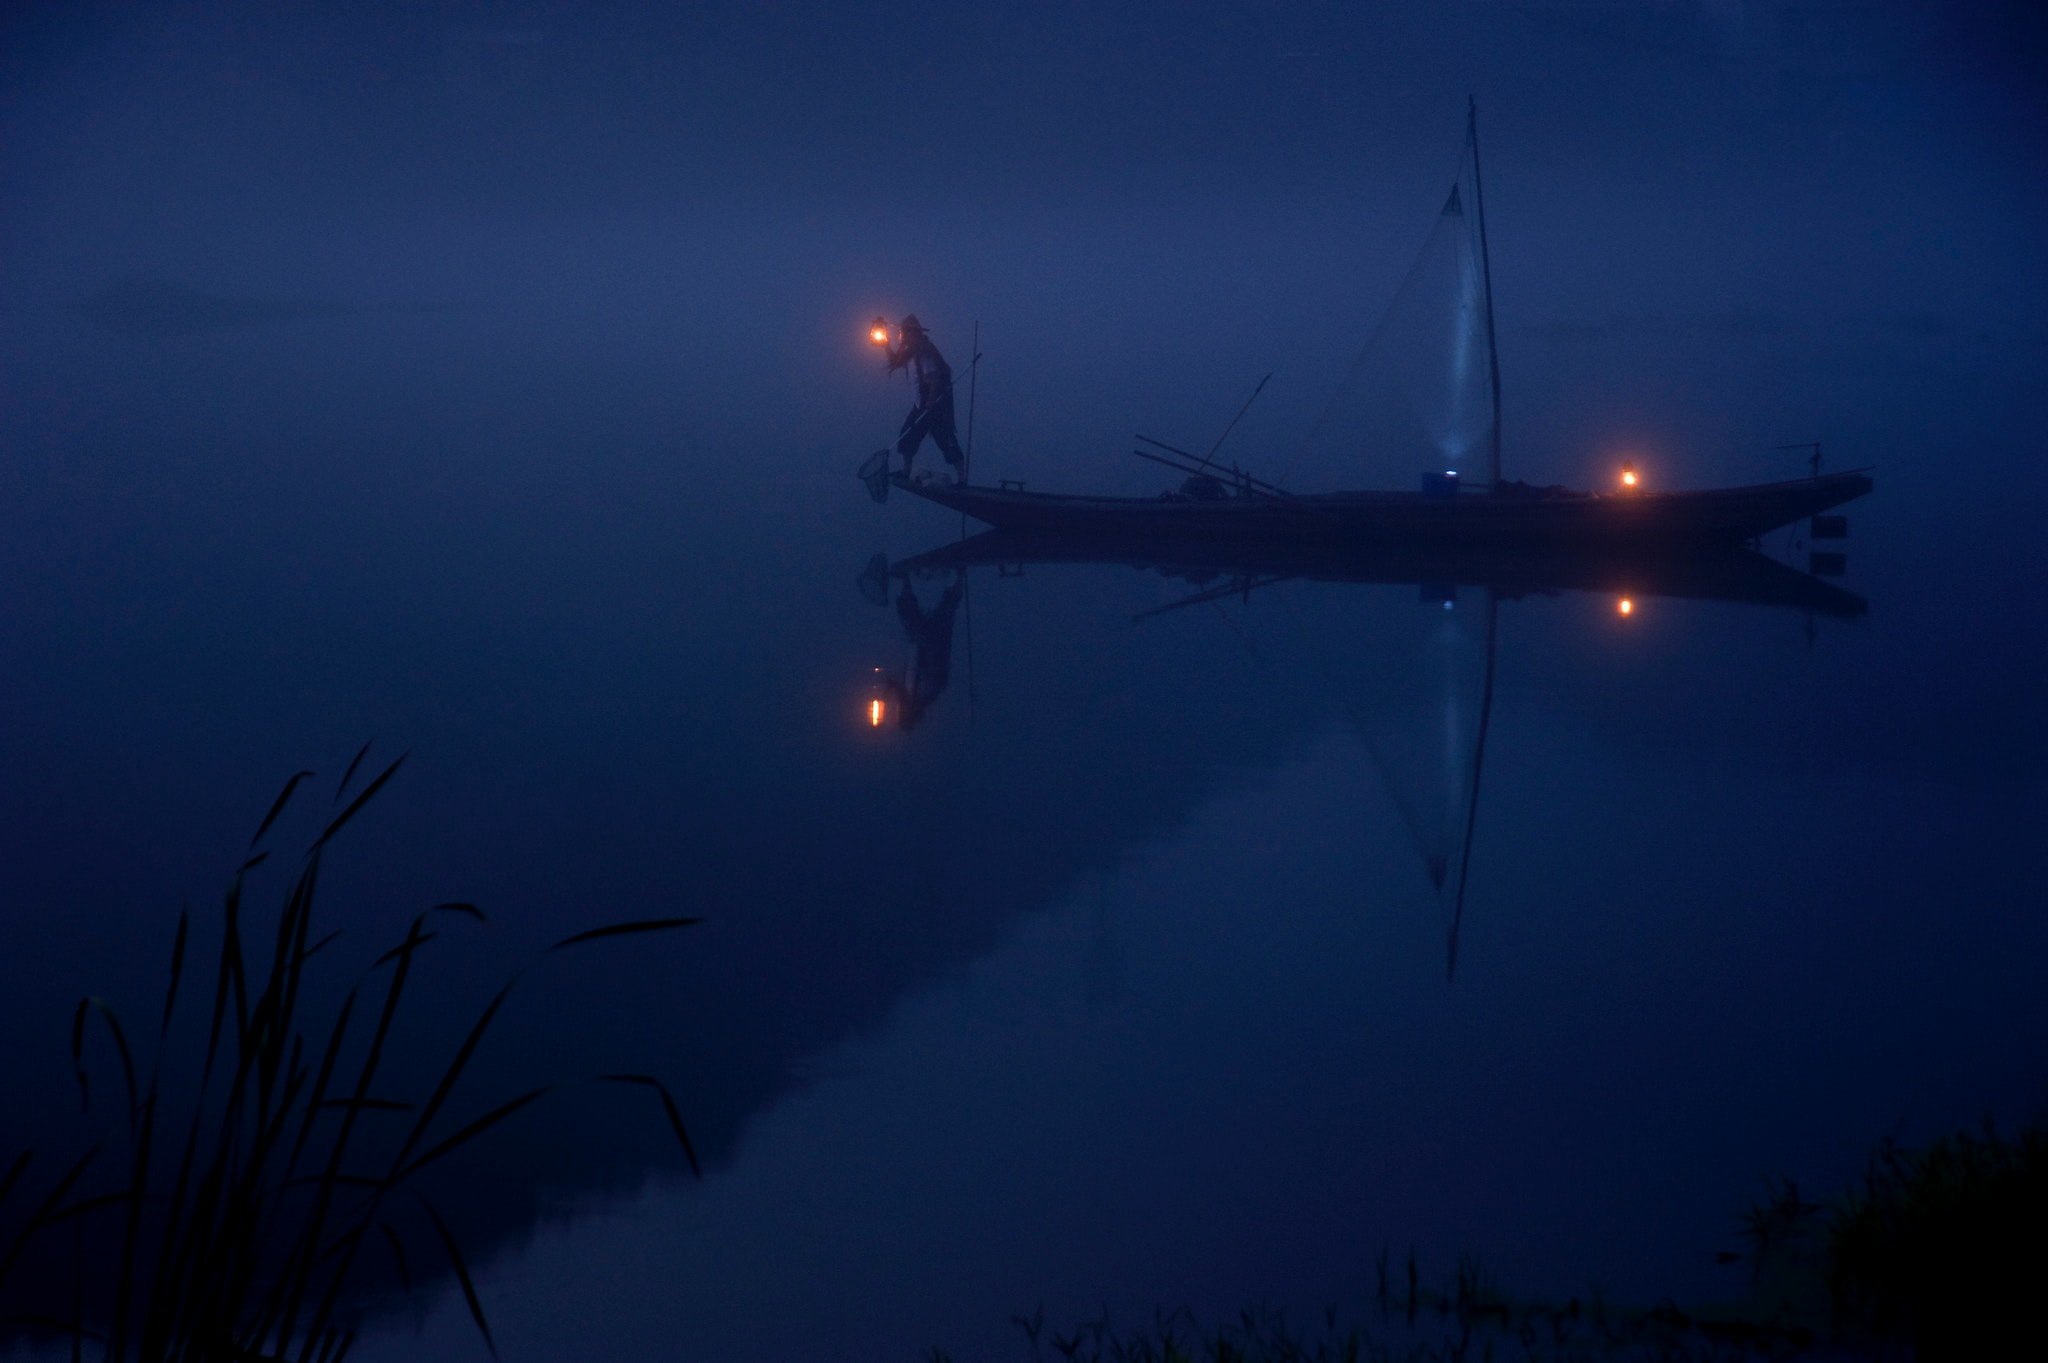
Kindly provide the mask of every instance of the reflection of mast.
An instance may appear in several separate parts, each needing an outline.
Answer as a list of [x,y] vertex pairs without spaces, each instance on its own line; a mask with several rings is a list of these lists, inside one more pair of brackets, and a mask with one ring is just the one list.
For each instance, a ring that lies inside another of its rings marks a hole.
[[1485,667],[1469,785],[1469,797],[1466,811],[1452,919],[1448,935],[1447,980],[1455,975],[1460,930],[1479,798],[1481,773],[1491,710],[1495,674],[1497,601],[1489,591],[1485,629]]

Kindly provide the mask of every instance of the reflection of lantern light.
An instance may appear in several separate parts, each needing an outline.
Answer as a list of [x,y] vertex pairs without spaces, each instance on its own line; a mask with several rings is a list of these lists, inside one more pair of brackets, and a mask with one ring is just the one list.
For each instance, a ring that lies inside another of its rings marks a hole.
[[1628,616],[1633,614],[1636,605],[1630,597],[1623,597],[1618,600],[1616,607],[1617,613],[1623,616]]
[[871,325],[870,334],[870,340],[876,345],[887,345],[889,338],[889,330],[885,319],[878,316]]
[[869,700],[866,709],[866,717],[870,728],[878,729],[884,725],[888,709],[886,693],[887,679],[878,665],[873,670],[873,675]]
[[1621,469],[1620,480],[1623,487],[1627,489],[1637,488],[1639,480],[1637,471],[1632,462],[1624,462]]

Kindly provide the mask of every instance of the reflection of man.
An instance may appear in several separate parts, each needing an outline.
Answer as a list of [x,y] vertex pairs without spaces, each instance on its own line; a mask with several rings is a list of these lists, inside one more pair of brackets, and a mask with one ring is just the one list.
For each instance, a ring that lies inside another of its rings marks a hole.
[[913,313],[900,323],[901,344],[888,350],[889,371],[909,367],[915,390],[915,404],[904,421],[895,449],[904,459],[903,474],[909,476],[916,451],[928,434],[959,478],[963,463],[963,453],[956,437],[951,369]]
[[907,576],[896,602],[898,618],[902,623],[910,655],[905,675],[901,680],[889,676],[882,684],[895,702],[899,727],[908,730],[920,722],[927,708],[937,700],[949,681],[953,619],[963,594],[963,578],[958,574],[929,613],[921,607]]

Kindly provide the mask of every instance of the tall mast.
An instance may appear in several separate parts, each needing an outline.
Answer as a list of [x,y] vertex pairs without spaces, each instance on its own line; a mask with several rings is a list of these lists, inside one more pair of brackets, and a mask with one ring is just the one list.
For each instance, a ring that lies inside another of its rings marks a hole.
[[1468,95],[1468,135],[1474,167],[1475,210],[1477,217],[1489,354],[1489,371],[1493,416],[1490,437],[1489,466],[1489,486],[1498,488],[1501,479],[1500,428],[1500,379],[1491,288],[1490,261],[1487,247],[1476,123],[1476,99]]

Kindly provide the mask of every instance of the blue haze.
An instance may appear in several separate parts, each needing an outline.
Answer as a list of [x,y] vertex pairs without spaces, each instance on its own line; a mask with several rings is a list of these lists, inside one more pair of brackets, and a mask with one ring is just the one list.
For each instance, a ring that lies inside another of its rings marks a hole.
[[[283,778],[316,766],[321,800],[363,739],[409,765],[335,851],[322,893],[360,960],[431,902],[475,900],[494,928],[441,960],[455,1007],[424,1026],[453,1038],[490,985],[546,942],[608,918],[701,912],[691,933],[534,975],[478,1078],[476,1104],[526,1078],[650,1068],[674,1083],[709,1166],[688,1182],[653,1110],[595,1094],[539,1110],[450,1174],[507,1356],[903,1358],[1007,1343],[1012,1311],[1361,1307],[1381,1245],[1476,1254],[1528,1290],[1703,1298],[1740,1289],[1712,1260],[1767,1174],[1840,1187],[1877,1140],[2038,1113],[2044,1090],[2041,672],[2048,661],[2037,399],[2048,355],[2043,29],[2031,6],[1470,4],[1443,6],[969,6],[931,11],[794,5],[28,6],[0,20],[0,936],[4,1154],[72,1130],[65,1019],[86,991],[148,1014],[181,903],[206,913]],[[869,505],[850,469],[892,435],[906,398],[861,340],[867,317],[916,310],[958,366],[980,322],[976,468],[1039,486],[1150,493],[1160,473],[1124,455],[1132,431],[1206,445],[1267,370],[1277,375],[1231,443],[1253,468],[1284,465],[1421,242],[1453,168],[1467,92],[1480,102],[1511,476],[1601,486],[1624,456],[1674,487],[1791,476],[1790,441],[1824,440],[1830,466],[1875,465],[1877,494],[1852,508],[1849,585],[1873,604],[1855,625],[1742,606],[1551,597],[1502,604],[1499,683],[1458,979],[1443,979],[1443,913],[1353,730],[1346,678],[1378,663],[1371,624],[1415,604],[1402,589],[1301,589],[1131,625],[1192,587],[1124,569],[977,577],[952,687],[920,729],[861,729],[869,669],[901,658],[896,621],[854,590],[861,564],[945,543],[958,526],[925,505]],[[446,1283],[420,1319],[392,1310],[361,1357],[481,1355]]]

